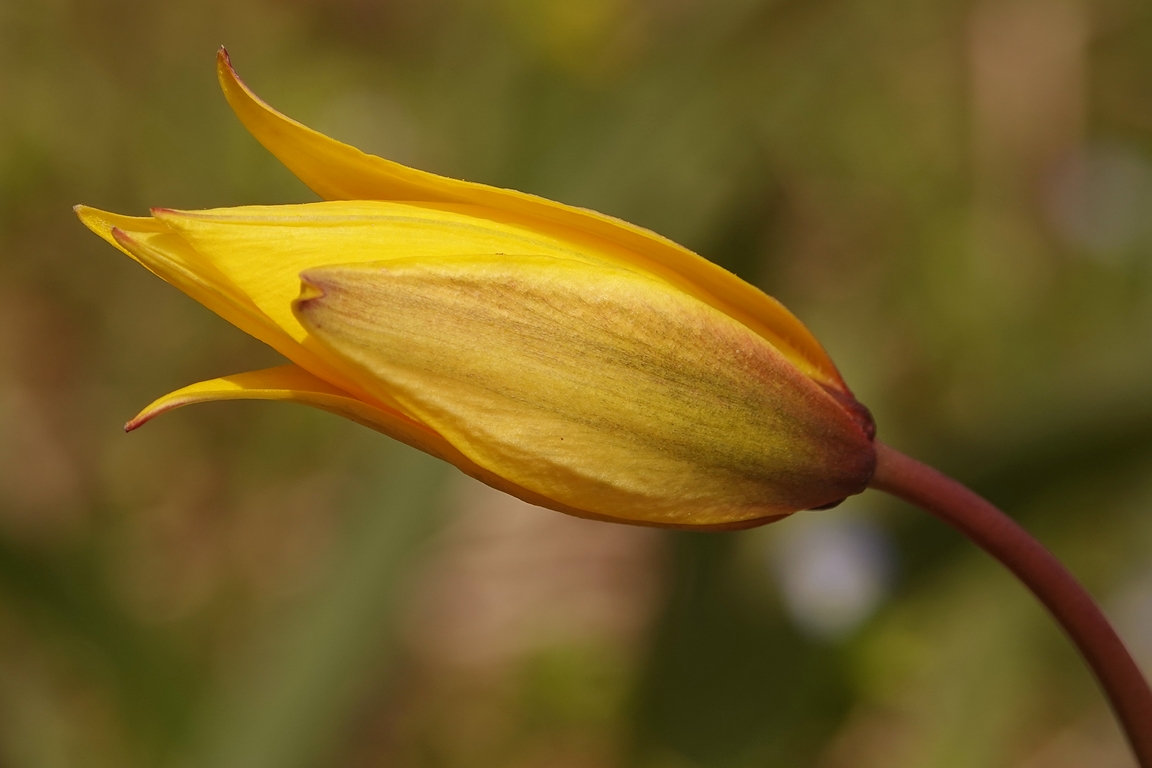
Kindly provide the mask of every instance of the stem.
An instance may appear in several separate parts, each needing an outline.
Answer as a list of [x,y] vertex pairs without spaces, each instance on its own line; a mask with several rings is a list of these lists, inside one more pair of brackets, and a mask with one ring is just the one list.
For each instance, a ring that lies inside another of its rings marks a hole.
[[1006,566],[1033,592],[1065,630],[1095,674],[1121,724],[1141,768],[1152,768],[1152,692],[1132,657],[1090,594],[1047,549],[1004,513],[962,484],[877,441],[877,469],[870,486],[887,492],[921,508],[954,527]]

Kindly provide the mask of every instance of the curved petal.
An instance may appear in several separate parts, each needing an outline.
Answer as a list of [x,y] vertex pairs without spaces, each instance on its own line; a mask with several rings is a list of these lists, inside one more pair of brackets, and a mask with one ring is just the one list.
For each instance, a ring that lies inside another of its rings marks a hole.
[[160,219],[149,217],[131,217],[109,213],[85,206],[76,206],[75,211],[87,227],[152,272],[240,329],[270,346],[290,360],[370,402],[374,399],[341,371],[341,366],[328,360],[332,356],[322,349],[318,355],[314,343],[305,344],[288,333],[262,310],[233,280]]
[[218,53],[218,77],[227,100],[247,130],[319,196],[329,200],[385,200],[460,203],[489,208],[591,234],[666,267],[708,294],[708,303],[751,328],[778,347],[801,370],[825,384],[849,392],[828,354],[806,327],[779,302],[720,267],[658,234],[615,218],[524,193],[449,178],[417,170],[366,153],[328,137],[286,117],[258,98],[237,76],[223,47]]
[[366,373],[362,380],[388,393],[475,463],[524,488],[574,507],[608,512],[620,519],[679,524],[725,524],[780,515],[833,502],[864,489],[871,476],[875,456],[869,439],[851,414],[770,344],[728,316],[648,275],[607,265],[545,257],[501,256],[406,259],[308,270],[296,312],[311,334]]
[[246,332],[283,352],[285,335],[218,270],[204,260],[163,222],[150,217],[131,217],[106,212],[79,204],[74,209],[83,224],[96,234],[132,258],[147,269]]
[[[429,428],[386,410],[368,405],[294,365],[285,366],[233,375],[197,383],[178,390],[156,400],[125,425],[126,432],[134,430],[161,414],[188,405],[215,401],[248,399],[281,401],[311,406],[347,418],[451,463],[478,480],[530,503],[580,517],[595,519],[615,519],[567,506],[516,485],[476,465]],[[730,525],[710,527],[727,529],[767,523],[773,517]]]
[[392,411],[363,402],[296,365],[289,364],[281,366],[208,380],[184,387],[155,400],[125,425],[125,431],[133,431],[159,415],[183,406],[211,401],[252,399],[296,402],[329,411],[386,434],[427,452],[440,456],[439,446],[446,445],[441,437],[428,427]]

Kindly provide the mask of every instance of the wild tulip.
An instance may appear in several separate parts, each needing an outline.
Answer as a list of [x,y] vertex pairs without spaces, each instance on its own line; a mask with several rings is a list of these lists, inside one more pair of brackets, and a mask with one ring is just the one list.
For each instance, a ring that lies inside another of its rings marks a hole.
[[769,296],[672,241],[613,218],[521,193],[426,174],[361,152],[291,121],[257,99],[237,77],[221,51],[217,70],[227,98],[250,131],[328,202],[196,211],[153,209],[151,217],[131,218],[78,206],[82,222],[155,273],[287,357],[294,364],[195,384],[158,399],[128,424],[129,430],[174,407],[211,400],[245,398],[288,400],[334,411],[451,462],[472,476],[535,504],[581,516],[676,527],[742,527],[837,501],[866,489],[875,467],[872,424],[817,341],[795,317]]
[[452,463],[468,474],[532,503],[579,516],[666,527],[721,529],[760,525],[803,509],[828,506],[872,486],[914,503],[954,526],[1011,569],[1045,604],[1080,649],[1109,697],[1142,768],[1152,768],[1152,690],[1092,598],[1055,558],[1006,515],[960,484],[875,440],[873,423],[818,342],[792,314],[763,292],[665,238],[617,219],[518,192],[436,176],[368,155],[309,129],[266,106],[238,79],[222,49],[217,69],[226,98],[249,131],[326,202],[185,212],[156,207],[149,218],[121,216],[78,205],[77,213],[90,229],[216,313],[283,354],[291,364],[194,384],[158,399],[127,424],[129,431],[173,407],[214,400],[263,399],[302,403],[342,415]]

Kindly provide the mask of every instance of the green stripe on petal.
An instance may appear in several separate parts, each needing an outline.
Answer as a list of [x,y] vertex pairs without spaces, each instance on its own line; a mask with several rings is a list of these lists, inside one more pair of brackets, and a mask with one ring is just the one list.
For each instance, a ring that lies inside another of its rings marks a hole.
[[873,471],[874,455],[870,441],[850,414],[763,338],[721,312],[650,276],[608,265],[537,256],[508,256],[402,260],[311,269],[302,276],[307,286],[295,312],[311,334],[365,373],[359,378],[391,396],[480,467],[560,503],[621,518],[667,524],[720,525],[769,517],[829,503],[864,489]]

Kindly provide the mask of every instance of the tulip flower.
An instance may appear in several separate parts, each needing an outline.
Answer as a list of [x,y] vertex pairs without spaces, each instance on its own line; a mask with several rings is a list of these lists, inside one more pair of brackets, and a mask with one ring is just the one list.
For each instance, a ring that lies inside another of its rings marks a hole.
[[238,79],[222,49],[217,68],[226,98],[249,131],[326,202],[194,211],[154,208],[149,217],[128,217],[77,206],[78,215],[88,227],[162,278],[291,360],[289,365],[192,384],[157,400],[125,426],[130,431],[164,411],[193,403],[244,398],[299,402],[344,416],[450,462],[479,480],[538,505],[583,517],[677,528],[730,529],[762,524],[804,509],[828,506],[872,486],[919,506],[953,526],[1002,562],[1038,596],[1076,643],[1109,697],[1142,768],[1152,768],[1152,690],[1091,596],[1053,556],[1001,511],[955,481],[875,440],[873,423],[812,334],[778,302],[733,275],[665,238],[612,217],[513,191],[439,177],[362,153],[287,118],[263,103]]
[[783,305],[723,269],[665,238],[617,219],[517,192],[445,178],[370,156],[292,121],[260,101],[238,78],[222,50],[217,69],[226,97],[246,127],[326,202],[193,211],[157,208],[139,219],[77,207],[85,225],[162,278],[287,357],[293,364],[194,384],[156,400],[126,426],[131,430],[160,413],[191,403],[242,398],[285,400],[333,411],[453,463],[468,474],[532,503],[581,516],[674,527],[744,527],[835,502],[866,489],[875,466],[872,423],[818,342]]

